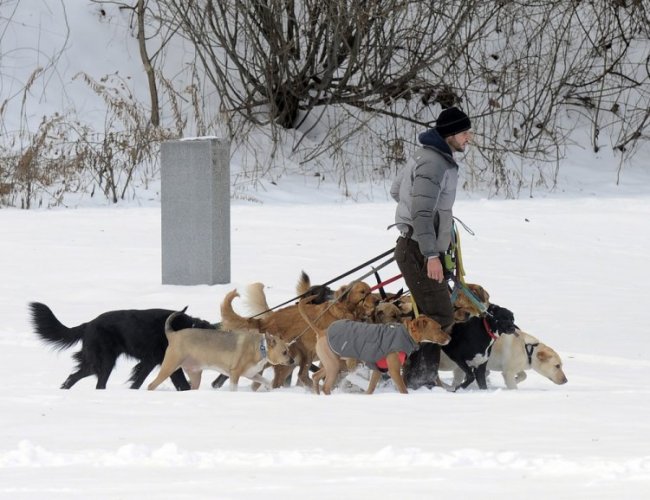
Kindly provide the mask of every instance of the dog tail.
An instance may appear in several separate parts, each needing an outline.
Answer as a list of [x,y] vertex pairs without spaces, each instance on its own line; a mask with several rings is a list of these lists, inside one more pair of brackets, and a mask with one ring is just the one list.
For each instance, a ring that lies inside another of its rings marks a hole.
[[182,310],[174,312],[167,317],[165,324],[165,333],[167,336],[175,331],[172,326],[174,321],[176,317],[182,314],[184,314],[188,307],[189,306],[185,306]]
[[264,290],[264,284],[257,282],[248,285],[245,290],[244,297],[244,302],[251,316],[254,317],[265,318],[270,314],[271,310],[270,306],[268,304]]
[[296,285],[296,291],[298,296],[301,296],[307,293],[311,287],[310,278],[307,273],[303,270],[300,275],[299,279]]
[[296,285],[296,290],[298,297],[306,297],[310,295],[316,295],[312,301],[313,304],[321,304],[330,301],[334,299],[334,291],[326,285],[311,285],[309,276],[303,270]]
[[252,318],[246,318],[241,316],[235,312],[232,306],[233,299],[239,296],[239,294],[236,289],[226,294],[221,304],[221,320],[222,328],[226,330],[251,330],[260,331],[261,327],[259,320]]
[[320,330],[312,321],[308,315],[305,310],[305,305],[310,303],[317,297],[314,295],[301,299],[298,303],[298,310],[303,319],[308,325],[315,333],[318,338],[324,335],[324,331]]
[[31,316],[31,322],[37,335],[44,341],[51,343],[57,349],[62,350],[70,347],[82,339],[86,323],[70,328],[62,324],[55,316],[49,307],[42,303],[34,302],[29,304]]

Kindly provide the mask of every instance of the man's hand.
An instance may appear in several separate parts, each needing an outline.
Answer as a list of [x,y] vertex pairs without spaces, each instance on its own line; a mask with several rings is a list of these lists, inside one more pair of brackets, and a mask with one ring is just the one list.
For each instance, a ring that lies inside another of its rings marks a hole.
[[444,274],[441,262],[438,257],[429,257],[427,261],[427,276],[431,279],[436,281],[440,283],[444,280]]

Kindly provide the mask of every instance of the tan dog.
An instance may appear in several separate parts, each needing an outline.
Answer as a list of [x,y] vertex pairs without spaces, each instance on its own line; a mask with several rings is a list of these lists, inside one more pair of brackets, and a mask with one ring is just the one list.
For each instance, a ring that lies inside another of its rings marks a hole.
[[182,312],[174,312],[166,321],[165,328],[168,344],[159,374],[148,386],[148,390],[153,390],[179,368],[183,368],[189,376],[191,389],[199,389],[203,369],[214,369],[230,377],[230,389],[236,392],[240,376],[243,376],[271,388],[271,383],[260,375],[267,362],[274,364],[289,364],[293,362],[285,343],[271,335],[248,331],[220,331],[191,328],[175,331],[171,328],[172,320]]
[[487,364],[488,370],[501,371],[506,385],[508,389],[516,389],[518,384],[527,378],[525,371],[532,369],[556,384],[561,385],[567,383],[567,378],[562,369],[562,361],[557,352],[528,333],[518,330],[518,335],[503,335],[495,342]]
[[[453,305],[454,309],[454,322],[463,322],[474,316],[479,316],[482,312],[475,303],[471,301],[467,295],[461,289],[457,295]],[[489,304],[489,294],[481,285],[467,283],[466,286],[470,291],[482,304],[486,309]]]
[[[508,335],[502,335],[494,342],[487,364],[487,370],[502,372],[507,389],[517,389],[518,384],[527,378],[526,371],[531,369],[559,385],[567,383],[567,379],[562,368],[562,361],[557,352],[531,335],[518,329],[516,334]],[[464,375],[454,362],[442,352],[439,367],[439,371],[454,371],[454,386],[463,381]]]
[[[316,334],[316,351],[323,367],[314,376],[314,389],[318,394],[320,380],[324,377],[323,392],[329,395],[342,368],[342,360],[349,358],[360,359],[370,364],[374,371],[367,393],[372,395],[381,374],[376,368],[376,362],[385,357],[387,362],[388,371],[399,392],[404,394],[408,392],[402,376],[397,352],[403,351],[410,354],[420,342],[432,342],[444,345],[450,341],[450,337],[436,321],[422,315],[413,320],[406,320],[401,324],[371,324],[347,320],[335,321],[326,329],[317,327],[308,316],[305,309],[310,298],[300,300],[298,307],[300,313]],[[337,345],[337,353],[332,347],[332,343]]]
[[[256,316],[245,318],[236,313],[232,306],[233,299],[239,295],[235,291],[227,294],[222,304],[222,325],[227,329],[252,329],[257,331],[270,333],[285,341],[289,346],[291,355],[299,365],[298,379],[306,387],[312,387],[312,381],[309,375],[309,368],[316,358],[316,338],[314,333],[298,311],[297,305],[289,306],[270,312],[263,289],[265,285],[256,283],[247,287],[247,304],[251,313]],[[338,299],[320,304],[308,304],[306,314],[321,328],[325,328],[334,321],[340,319],[355,319],[358,306],[370,292],[370,286],[362,282],[356,282],[338,290],[335,294]],[[273,388],[280,387],[291,374],[295,366],[274,366]]]

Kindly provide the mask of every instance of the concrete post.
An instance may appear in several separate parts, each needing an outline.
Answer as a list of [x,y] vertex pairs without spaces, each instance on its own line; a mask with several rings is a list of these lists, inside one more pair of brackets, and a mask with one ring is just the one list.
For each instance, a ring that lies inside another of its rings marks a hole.
[[230,174],[229,168],[230,146],[228,141],[214,137],[188,140],[165,141],[161,146],[161,209],[162,283],[175,285],[222,284],[230,282]]

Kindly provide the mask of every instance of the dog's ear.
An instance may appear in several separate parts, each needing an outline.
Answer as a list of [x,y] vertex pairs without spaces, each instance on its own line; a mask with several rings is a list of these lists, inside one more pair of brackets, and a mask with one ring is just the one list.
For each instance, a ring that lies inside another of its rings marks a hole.
[[421,329],[418,322],[419,318],[420,317],[410,320],[410,324],[408,327],[409,334],[413,340],[417,343],[420,343],[421,339],[420,329],[421,331]]
[[470,290],[479,300],[485,304],[489,303],[489,294],[481,285],[475,284],[467,284],[467,286]]
[[266,341],[268,346],[271,348],[275,347],[277,343],[277,339],[272,335],[268,334],[265,334]]
[[546,351],[547,350],[542,349],[538,349],[536,353],[536,356],[540,362],[544,362],[549,360],[551,358],[551,354]]

